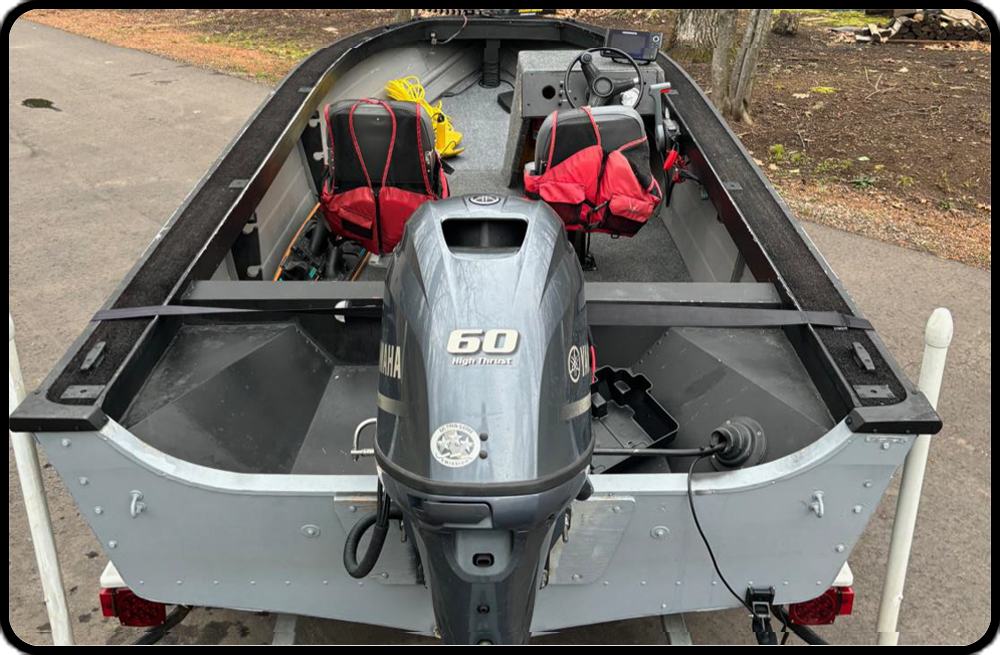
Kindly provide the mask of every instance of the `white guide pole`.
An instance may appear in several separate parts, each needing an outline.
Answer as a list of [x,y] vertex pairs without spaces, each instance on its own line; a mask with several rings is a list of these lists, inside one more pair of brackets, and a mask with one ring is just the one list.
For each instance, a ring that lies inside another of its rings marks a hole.
[[[10,433],[37,563],[54,644],[58,646],[71,646],[74,642],[68,605],[55,544],[54,534],[44,489],[42,474],[33,435]],[[13,321],[9,314],[9,416],[25,398],[25,390],[15,340],[15,329]]]
[[[878,646],[896,646],[899,642],[898,624],[921,499],[932,437],[924,435],[918,438],[905,463],[889,555],[888,567],[878,621]],[[925,337],[926,347],[920,376],[919,387],[934,408],[938,407],[948,353],[954,334],[954,325],[951,313],[945,309],[937,309],[928,323]]]

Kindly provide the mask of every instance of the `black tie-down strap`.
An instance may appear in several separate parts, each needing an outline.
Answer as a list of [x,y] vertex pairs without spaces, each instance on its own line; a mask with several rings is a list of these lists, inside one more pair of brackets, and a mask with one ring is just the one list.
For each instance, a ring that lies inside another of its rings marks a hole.
[[[382,314],[381,302],[373,302],[360,306],[357,301],[350,301],[351,305],[340,307],[335,305],[291,308],[268,308],[264,309],[248,308],[189,306],[179,305],[167,305],[103,310],[94,315],[90,322],[106,322],[136,320],[145,320],[161,317],[197,317],[226,316],[246,314],[289,313],[318,313],[333,316],[357,318],[380,318]],[[338,304],[347,301],[337,301]]]
[[[794,310],[662,305],[631,305],[608,303],[588,304],[588,319],[591,326],[687,328],[776,328],[796,326],[809,326],[868,331],[875,329],[868,320],[835,312],[814,312]],[[332,301],[328,304],[293,307],[243,308],[170,305],[104,310],[94,316],[91,322],[142,320],[160,317],[190,317],[269,313],[319,313],[334,316],[358,318],[380,318],[382,313],[381,301],[367,301],[361,306],[356,300],[345,306],[343,301]]]
[[866,319],[835,312],[822,312],[779,309],[685,306],[654,304],[626,304],[603,303],[588,306],[588,322],[593,326],[655,327],[674,328],[775,328],[798,326],[810,326],[849,330],[873,331],[873,325]]

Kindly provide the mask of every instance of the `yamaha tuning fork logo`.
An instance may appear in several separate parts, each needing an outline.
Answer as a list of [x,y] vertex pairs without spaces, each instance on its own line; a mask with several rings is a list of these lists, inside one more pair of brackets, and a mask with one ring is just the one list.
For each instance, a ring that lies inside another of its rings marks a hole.
[[473,204],[479,206],[491,206],[499,204],[502,199],[498,196],[492,195],[476,195],[478,196],[473,196],[468,200]]
[[589,345],[583,345],[577,346],[575,345],[570,347],[567,365],[568,374],[572,383],[576,384],[586,377],[592,375],[592,365]]

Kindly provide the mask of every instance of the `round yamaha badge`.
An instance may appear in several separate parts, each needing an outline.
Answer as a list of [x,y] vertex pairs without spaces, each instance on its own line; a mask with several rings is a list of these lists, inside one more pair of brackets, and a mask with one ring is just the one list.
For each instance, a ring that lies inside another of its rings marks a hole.
[[490,195],[478,195],[472,197],[469,199],[472,204],[479,206],[491,206],[499,204],[501,200],[500,196]]
[[443,426],[434,433],[431,442],[431,451],[435,459],[444,466],[450,468],[461,468],[467,466],[476,460],[479,455],[479,434],[469,426],[459,423],[452,423]]
[[568,360],[568,373],[573,384],[577,384],[580,380],[583,374],[585,364],[584,359],[584,354],[581,348],[574,346],[570,348]]

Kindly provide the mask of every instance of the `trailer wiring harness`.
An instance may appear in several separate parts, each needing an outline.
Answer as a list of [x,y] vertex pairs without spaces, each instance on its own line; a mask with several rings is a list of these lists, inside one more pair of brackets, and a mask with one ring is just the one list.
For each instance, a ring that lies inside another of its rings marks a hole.
[[784,609],[773,605],[773,591],[762,609],[751,601],[756,590],[750,589],[746,597],[740,596],[726,578],[713,548],[705,532],[697,511],[693,486],[695,470],[701,462],[711,458],[726,460],[726,453],[752,448],[752,444],[740,444],[735,431],[723,428],[713,433],[713,440],[716,445],[695,457],[687,475],[687,492],[690,509],[696,528],[720,580],[727,590],[750,614],[753,619],[753,629],[760,645],[778,645],[777,638],[770,625],[769,614],[773,614],[782,625],[782,646],[787,645],[790,630],[808,645],[819,645],[824,646],[829,644],[808,627],[792,625]]

